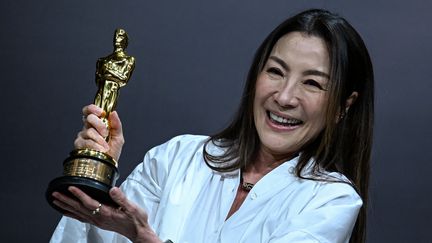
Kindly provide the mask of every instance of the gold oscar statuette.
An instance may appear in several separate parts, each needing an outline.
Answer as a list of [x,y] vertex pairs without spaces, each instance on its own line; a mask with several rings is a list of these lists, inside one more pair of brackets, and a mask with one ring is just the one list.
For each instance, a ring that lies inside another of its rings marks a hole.
[[[74,198],[74,196],[68,191],[68,186],[76,186],[93,198],[104,204],[115,205],[109,195],[110,188],[114,186],[119,176],[117,161],[108,154],[88,148],[73,150],[63,163],[63,176],[56,178],[50,182],[46,193],[46,197],[50,205],[58,211],[63,212],[63,210],[54,205],[52,194],[54,190]],[[96,82],[98,89],[94,100],[94,104],[100,107],[105,111],[102,120],[109,130],[108,116],[115,108],[120,88],[126,85],[134,69],[135,63],[134,57],[128,56],[125,52],[128,42],[128,34],[122,29],[116,29],[114,37],[114,52],[106,57],[98,59],[96,66]],[[109,135],[105,138],[108,142],[110,136]]]

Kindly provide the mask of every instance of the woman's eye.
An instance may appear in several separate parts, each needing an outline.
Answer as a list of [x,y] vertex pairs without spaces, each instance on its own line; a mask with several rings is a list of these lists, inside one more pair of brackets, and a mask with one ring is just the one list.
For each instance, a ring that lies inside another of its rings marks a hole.
[[311,79],[307,79],[309,80],[305,80],[304,83],[304,84],[312,86],[317,88],[321,90],[326,90],[320,83],[315,80]]
[[267,73],[268,73],[273,76],[277,76],[284,77],[284,76],[283,72],[279,69],[274,67],[269,68],[267,69]]

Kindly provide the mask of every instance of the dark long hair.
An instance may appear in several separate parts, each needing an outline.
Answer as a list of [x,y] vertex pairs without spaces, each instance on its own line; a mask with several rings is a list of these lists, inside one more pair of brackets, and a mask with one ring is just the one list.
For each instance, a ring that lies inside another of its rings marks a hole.
[[[369,167],[373,129],[374,105],[374,81],[372,65],[369,54],[361,37],[345,19],[328,11],[317,9],[312,9],[300,13],[288,19],[274,29],[257,50],[248,74],[240,106],[232,122],[220,132],[210,137],[206,145],[212,143],[225,149],[225,153],[221,155],[213,155],[208,153],[204,147],[204,157],[208,166],[214,170],[221,172],[226,172],[245,168],[248,164],[253,162],[261,144],[254,124],[253,107],[257,77],[262,70],[275,44],[280,38],[288,33],[297,31],[323,39],[327,46],[331,65],[330,75],[329,100],[326,112],[326,124],[322,132],[313,141],[309,141],[301,150],[299,161],[296,167],[296,176],[305,179],[314,179],[314,177],[306,178],[301,174],[310,159],[315,159],[313,174],[319,177],[321,170],[340,172],[348,178],[363,200],[363,204],[353,231],[350,242],[364,242],[366,227],[366,214],[368,195]],[[350,107],[349,112],[344,113],[347,98],[354,92],[358,92],[358,98]],[[343,118],[336,123],[334,119],[343,113]]]

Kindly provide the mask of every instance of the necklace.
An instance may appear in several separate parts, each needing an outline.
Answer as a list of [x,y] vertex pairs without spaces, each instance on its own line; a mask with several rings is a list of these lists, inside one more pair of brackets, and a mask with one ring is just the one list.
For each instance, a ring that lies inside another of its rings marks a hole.
[[254,184],[250,183],[244,181],[243,177],[243,173],[241,176],[241,183],[240,181],[242,189],[244,189],[244,190],[249,192],[254,186]]
[[250,191],[254,186],[254,184],[245,182],[242,182],[242,188],[247,191]]

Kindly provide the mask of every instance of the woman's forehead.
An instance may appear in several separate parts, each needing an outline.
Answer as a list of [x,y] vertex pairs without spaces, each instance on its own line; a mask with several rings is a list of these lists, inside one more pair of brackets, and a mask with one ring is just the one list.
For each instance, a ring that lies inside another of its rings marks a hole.
[[317,69],[320,71],[328,73],[329,69],[330,61],[326,44],[324,40],[318,37],[301,32],[292,32],[283,36],[277,41],[270,54],[269,57],[274,56],[284,61],[289,65],[301,64],[303,66],[307,66],[311,68]]

